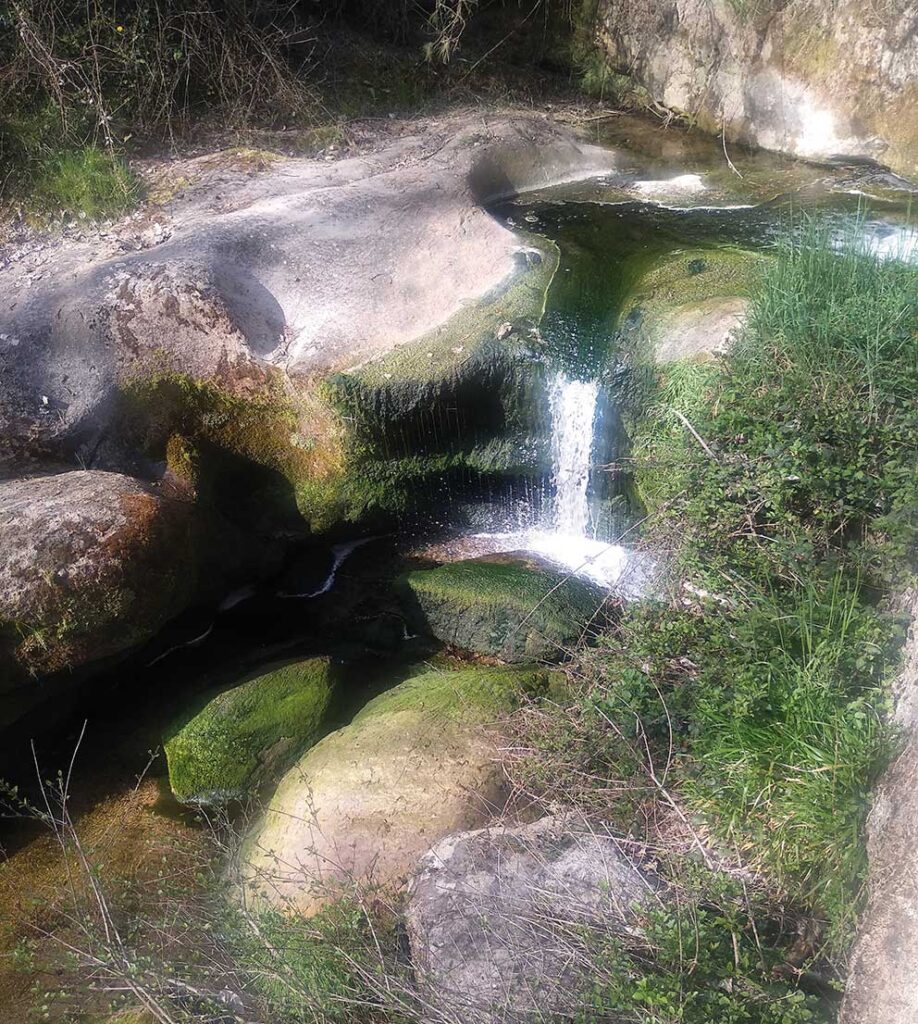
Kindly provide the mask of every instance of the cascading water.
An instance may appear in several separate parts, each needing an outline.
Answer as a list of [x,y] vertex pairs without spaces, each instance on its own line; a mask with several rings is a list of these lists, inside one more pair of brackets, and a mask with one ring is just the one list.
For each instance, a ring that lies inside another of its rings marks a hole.
[[577,537],[587,537],[590,523],[589,488],[599,390],[598,382],[571,380],[562,371],[554,376],[549,387],[552,431],[553,479],[555,495],[552,526],[561,534]]
[[530,551],[572,572],[624,593],[638,594],[642,586],[635,573],[624,574],[629,565],[628,552],[621,545],[596,538],[591,510],[591,479],[594,455],[597,449],[597,431],[603,427],[600,415],[600,386],[598,382],[573,379],[560,370],[551,379],[548,386],[548,397],[551,416],[552,487],[554,499],[538,527],[501,533],[476,534],[475,539],[485,544],[488,551]]

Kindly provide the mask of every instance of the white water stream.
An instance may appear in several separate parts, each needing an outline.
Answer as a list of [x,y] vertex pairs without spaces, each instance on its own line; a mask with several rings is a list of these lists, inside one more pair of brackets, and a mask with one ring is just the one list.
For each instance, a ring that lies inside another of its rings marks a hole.
[[589,487],[599,389],[597,381],[569,380],[564,373],[557,373],[551,382],[549,392],[552,426],[553,479],[555,493],[553,526],[559,533],[576,537],[587,537],[590,524]]
[[476,538],[485,542],[491,551],[530,551],[570,571],[602,585],[627,593],[638,593],[641,589],[639,560],[629,558],[629,552],[621,545],[600,540],[595,537],[591,512],[591,478],[596,435],[602,424],[598,413],[600,390],[598,382],[572,379],[559,371],[550,382],[549,393],[552,427],[552,480],[554,499],[547,522],[535,529],[502,533],[479,533]]

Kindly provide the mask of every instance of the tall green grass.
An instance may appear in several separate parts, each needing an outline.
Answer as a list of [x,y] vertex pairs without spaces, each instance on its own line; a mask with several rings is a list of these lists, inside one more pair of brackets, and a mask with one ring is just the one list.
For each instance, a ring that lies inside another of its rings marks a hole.
[[43,158],[34,169],[33,189],[29,204],[35,210],[55,215],[82,216],[92,219],[119,214],[130,208],[138,200],[140,193],[139,181],[121,159],[93,146],[85,146],[77,149],[55,152]]
[[[824,921],[826,950],[841,959],[854,931],[866,867],[863,833],[870,791],[895,740],[886,719],[887,685],[896,668],[901,627],[882,610],[886,597],[915,578],[918,532],[918,266],[875,257],[858,220],[844,233],[835,222],[803,217],[776,246],[742,337],[718,364],[660,367],[631,422],[637,493],[649,498],[649,543],[672,552],[678,575],[719,596],[690,613],[681,604],[628,612],[605,657],[584,663],[593,701],[622,702],[623,713],[641,715],[654,759],[664,763],[677,751],[669,781],[729,847],[740,849],[790,899]],[[620,777],[627,759],[607,765],[610,778]]]
[[737,352],[742,370],[772,375],[777,368],[809,375],[824,396],[839,398],[847,394],[873,411],[890,398],[913,397],[918,360],[915,331],[918,320],[918,268],[896,259],[880,260],[870,251],[863,217],[854,221],[841,234],[827,220],[805,215],[794,231],[780,243],[752,309],[746,343]]
[[782,889],[825,915],[829,923],[827,939],[831,949],[842,949],[856,922],[859,892],[867,868],[862,836],[868,793],[888,755],[892,738],[883,723],[884,682],[894,662],[891,628],[839,574],[826,583],[810,579],[797,593],[757,595],[748,607],[726,617],[724,636],[716,650],[701,648],[687,716],[693,736],[691,755],[693,766],[685,787],[690,800],[709,814],[717,829],[750,860],[764,867]]

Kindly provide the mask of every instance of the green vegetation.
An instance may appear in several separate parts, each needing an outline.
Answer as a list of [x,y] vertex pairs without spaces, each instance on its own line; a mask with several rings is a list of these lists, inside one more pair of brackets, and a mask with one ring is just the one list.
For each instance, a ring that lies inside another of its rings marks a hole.
[[177,723],[164,742],[171,789],[179,801],[195,803],[221,803],[243,797],[293,764],[304,749],[318,739],[334,687],[330,659],[322,658],[295,662],[213,696],[195,713]]
[[[541,13],[552,18],[550,33],[523,32],[527,22],[514,0],[482,5],[470,0],[438,0],[434,3],[339,0],[327,5],[269,0],[242,0],[232,6],[176,0],[34,0],[28,3],[0,0],[0,204],[34,216],[106,216],[120,211],[138,196],[134,181],[124,174],[118,157],[210,138],[225,147],[228,134],[261,147],[271,138],[285,152],[311,152],[350,141],[349,122],[359,118],[411,113],[474,95],[468,78],[475,72],[475,93],[505,101],[512,92],[527,100],[543,84],[532,68],[549,47],[548,35],[565,40],[551,45],[566,60],[570,7],[546,0]],[[67,177],[63,203],[58,189],[36,191],[36,182]],[[515,38],[521,52],[515,68],[504,69]],[[455,60],[461,42],[478,59]]]
[[250,920],[229,920],[231,952],[241,976],[251,980],[252,989],[262,997],[271,1019],[279,1024],[319,1021],[335,1024],[395,1020],[391,1016],[372,1009],[379,1001],[375,980],[385,966],[393,973],[386,980],[394,990],[407,982],[407,969],[398,970],[399,939],[395,916],[379,906],[372,917],[357,899],[339,901],[316,916],[308,919],[271,911],[259,912],[255,930]]
[[[701,575],[714,590],[732,581],[800,583],[817,571],[831,577],[837,564],[860,577],[861,585],[880,590],[913,569],[907,560],[918,536],[918,479],[915,474],[918,415],[913,399],[918,379],[918,362],[914,357],[918,312],[918,270],[894,261],[880,262],[864,251],[855,230],[840,254],[827,226],[807,219],[794,236],[780,246],[753,306],[747,331],[719,372],[667,366],[658,370],[637,406],[649,412],[634,419],[634,453],[638,489],[658,460],[685,468],[670,487],[661,479],[650,511],[670,509],[655,528],[658,536],[669,526],[688,533],[679,553],[682,565]],[[675,414],[686,416],[711,449],[707,453]]]
[[[639,780],[650,764],[669,764],[685,801],[703,814],[710,828],[767,877],[775,889],[825,918],[830,952],[841,953],[853,927],[867,861],[861,835],[869,790],[891,746],[880,716],[885,708],[884,684],[896,662],[897,632],[838,578],[774,594],[748,593],[736,609],[705,605],[703,612],[650,607],[627,612],[607,651],[595,657],[572,732],[569,721],[551,743],[556,749],[581,750],[577,763],[595,780],[602,780],[603,761],[614,764],[617,777],[637,776],[631,803],[618,809],[623,818],[653,787]],[[604,739],[588,746],[598,731]]]
[[602,650],[581,661],[581,696],[565,716],[537,716],[541,748],[552,753],[561,778],[547,779],[552,768],[531,768],[546,786],[562,793],[566,784],[592,807],[606,798],[614,779],[628,798],[617,809],[626,820],[635,805],[655,792],[664,765],[670,786],[721,843],[761,870],[778,893],[821,921],[823,936],[812,948],[841,960],[853,933],[865,871],[863,829],[869,792],[895,741],[885,721],[887,682],[896,668],[901,626],[883,611],[883,598],[913,578],[918,502],[918,415],[914,401],[918,379],[918,268],[877,260],[858,243],[857,225],[841,250],[829,225],[805,219],[779,247],[764,271],[745,334],[722,362],[635,368],[631,411],[635,488],[647,507],[650,545],[672,554],[676,576],[695,585],[672,603],[629,610]]
[[139,184],[121,159],[93,146],[53,153],[43,160],[34,183],[31,202],[37,207],[69,216],[83,215],[94,218],[119,214],[133,205],[139,194]]
[[510,560],[505,562],[474,560],[446,564],[434,569],[411,572],[403,580],[409,614],[441,641],[508,661],[558,660],[571,652],[584,638],[594,634],[603,620],[604,593],[570,575]]
[[590,1008],[578,1017],[578,1024],[588,1024],[614,1014],[613,1019],[639,1020],[651,1024],[813,1024],[830,1021],[830,1014],[817,998],[782,980],[780,957],[775,955],[774,944],[780,937],[780,926],[768,919],[768,907],[733,880],[700,868],[682,872],[680,897],[671,907],[654,909],[641,921],[643,937],[629,943],[613,937],[594,952],[599,965]]
[[499,714],[512,708],[521,696],[546,695],[560,685],[559,673],[536,666],[507,668],[478,666],[466,669],[421,672],[367,703],[352,721],[356,725],[377,717],[405,711],[422,711],[426,716],[450,718],[460,720],[468,713],[476,720],[480,720],[482,711]]

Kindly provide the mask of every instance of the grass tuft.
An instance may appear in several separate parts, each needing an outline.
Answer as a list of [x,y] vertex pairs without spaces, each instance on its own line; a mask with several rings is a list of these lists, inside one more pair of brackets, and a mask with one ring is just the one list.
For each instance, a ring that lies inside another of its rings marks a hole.
[[43,159],[35,171],[34,188],[30,203],[35,210],[54,215],[95,219],[121,214],[135,204],[140,195],[139,182],[122,160],[93,146],[85,146],[79,149],[59,151]]

